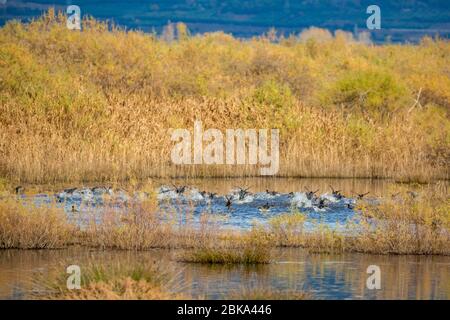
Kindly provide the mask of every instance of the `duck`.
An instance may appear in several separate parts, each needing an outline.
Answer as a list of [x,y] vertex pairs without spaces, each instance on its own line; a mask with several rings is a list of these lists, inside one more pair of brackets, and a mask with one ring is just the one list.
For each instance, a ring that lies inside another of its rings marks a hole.
[[183,194],[185,191],[187,187],[187,186],[184,185],[180,186],[173,185],[174,189],[177,194]]
[[161,188],[160,186],[159,192],[160,194],[164,194],[169,192],[171,191],[170,187],[162,186]]
[[343,197],[344,199],[344,197],[341,192],[340,190],[335,190],[330,184],[329,187],[330,187],[332,191],[332,195],[338,200],[341,200]]
[[112,189],[111,187],[107,187],[97,186],[92,188],[91,187],[91,192],[95,195],[111,194],[112,193]]
[[23,193],[24,189],[24,187],[22,186],[19,186],[15,187],[15,193],[18,195]]
[[70,188],[68,189],[64,189],[64,192],[68,194],[72,194],[78,189],[76,188]]
[[265,212],[269,212],[273,206],[271,205],[269,205],[268,201],[265,205],[258,207],[259,211],[265,213]]
[[320,190],[319,189],[315,191],[313,191],[309,190],[306,186],[305,188],[307,192],[306,191],[306,196],[308,200],[312,200],[316,197],[316,193]]
[[238,192],[239,200],[241,201],[245,199],[245,197],[249,194],[248,190],[251,188],[244,188],[238,187],[239,191]]
[[218,193],[214,193],[210,192],[208,194],[209,199],[213,200],[217,194]]
[[352,191],[357,197],[358,200],[361,200],[371,192],[364,193],[362,194],[360,193],[356,193]]
[[230,210],[232,205],[232,197],[225,196],[226,202],[225,206],[226,206],[228,210]]
[[279,195],[279,193],[275,191],[270,191],[267,189],[266,188],[266,192],[268,195],[275,196]]

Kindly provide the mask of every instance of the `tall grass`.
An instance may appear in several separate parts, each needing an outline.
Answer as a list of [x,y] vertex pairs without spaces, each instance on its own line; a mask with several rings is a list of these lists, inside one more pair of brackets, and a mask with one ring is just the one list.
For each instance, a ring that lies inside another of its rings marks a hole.
[[[403,45],[367,46],[338,35],[317,41],[313,38],[305,42],[296,36],[274,43],[265,37],[243,42],[221,32],[191,37],[186,35],[175,41],[167,42],[151,34],[121,30],[91,19],[84,19],[82,32],[66,30],[65,16],[51,10],[40,18],[28,24],[10,22],[0,29],[0,176],[15,181],[41,183],[120,180],[153,176],[175,177],[230,176],[250,176],[260,174],[255,166],[173,166],[170,161],[170,128],[192,128],[194,120],[202,120],[205,128],[281,128],[280,176],[335,177],[392,177],[397,179],[426,181],[437,178],[449,178],[450,146],[450,82],[448,74],[449,41],[424,39],[420,45]],[[419,103],[414,103],[419,94]]]
[[314,231],[305,231],[304,224],[306,220],[305,216],[297,212],[282,215],[271,219],[267,228],[260,231],[265,234],[269,234],[276,246],[289,247],[303,247],[312,252],[327,252],[331,253],[350,252],[358,252],[378,254],[420,254],[450,255],[450,205],[449,196],[446,184],[440,183],[433,186],[420,188],[420,194],[411,193],[405,188],[394,189],[392,196],[380,199],[380,203],[360,200],[356,208],[357,216],[346,224],[344,233],[333,230],[326,226],[318,224]]
[[450,198],[445,184],[439,184],[435,187],[422,189],[420,195],[409,194],[404,192],[383,201],[380,205],[366,204],[361,204],[360,209],[363,215],[361,219],[362,236],[356,238],[354,246],[356,251],[361,251],[369,253],[398,254],[450,254]]
[[73,243],[75,239],[75,227],[68,223],[66,215],[62,210],[55,207],[36,207],[32,204],[25,205],[14,200],[8,200],[4,201],[0,201],[0,249],[55,249],[64,247]]
[[[189,248],[208,245],[214,240],[220,240],[219,234],[214,234],[218,229],[213,217],[211,215],[203,214],[199,221],[195,223],[191,210],[185,213],[173,212],[162,212],[157,211],[154,203],[149,201],[142,204],[134,204],[122,209],[127,213],[120,213],[110,210],[105,212],[102,216],[100,221],[93,217],[89,221],[88,225],[80,231],[80,243],[86,246],[104,249],[135,250],[145,250],[157,248]],[[180,219],[187,219],[182,223],[180,223]]]

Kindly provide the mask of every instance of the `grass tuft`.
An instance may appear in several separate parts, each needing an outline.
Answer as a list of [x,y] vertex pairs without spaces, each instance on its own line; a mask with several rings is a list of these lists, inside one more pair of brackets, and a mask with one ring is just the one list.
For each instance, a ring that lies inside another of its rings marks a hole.
[[48,207],[45,206],[37,207],[32,204],[24,205],[18,201],[9,199],[0,201],[0,249],[56,249],[64,247],[73,243],[75,234],[75,227],[67,221],[67,217],[63,210],[54,206]]
[[145,262],[129,265],[124,263],[108,264],[100,264],[91,262],[81,267],[81,280],[80,289],[75,289],[71,290],[67,289],[67,274],[58,274],[49,278],[45,278],[36,285],[40,288],[33,298],[40,299],[81,300],[164,300],[185,299],[189,298],[182,294],[176,293],[176,275],[160,264],[156,262]]

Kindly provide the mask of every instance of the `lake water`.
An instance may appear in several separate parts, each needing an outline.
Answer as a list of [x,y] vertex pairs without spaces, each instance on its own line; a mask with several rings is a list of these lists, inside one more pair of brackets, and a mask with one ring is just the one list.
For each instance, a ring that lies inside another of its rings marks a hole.
[[[38,274],[56,270],[63,274],[68,265],[79,265],[82,271],[87,262],[93,260],[96,264],[120,262],[130,264],[145,261],[159,260],[177,275],[173,291],[183,292],[195,297],[219,299],[253,288],[269,288],[275,290],[306,291],[312,293],[314,299],[450,299],[450,257],[426,256],[383,256],[358,254],[326,255],[308,254],[300,249],[281,249],[276,251],[274,262],[268,265],[236,266],[201,265],[176,262],[174,256],[178,252],[159,250],[140,252],[110,251],[92,251],[77,249],[50,251],[28,251],[10,250],[0,251],[0,299],[26,299],[35,287],[34,283]],[[367,290],[366,281],[369,276],[366,272],[369,265],[379,265],[381,272],[381,290]]]
[[[56,202],[57,206],[63,207],[72,221],[82,226],[91,221],[93,217],[100,223],[104,215],[116,211],[122,214],[127,214],[129,206],[147,200],[153,192],[158,200],[159,213],[174,212],[178,223],[198,223],[201,215],[206,212],[216,219],[223,229],[243,230],[251,228],[255,223],[265,224],[271,218],[294,211],[300,211],[308,217],[304,227],[309,230],[319,223],[340,231],[347,222],[357,216],[354,207],[358,200],[357,194],[366,194],[363,200],[375,203],[379,202],[382,196],[389,196],[388,180],[315,179],[254,179],[211,179],[180,181],[155,181],[152,190],[140,191],[139,186],[118,188],[112,188],[101,186],[78,186],[77,188],[61,187],[46,191],[42,186],[37,194],[18,196],[22,201],[40,205],[46,205]],[[230,206],[225,205],[230,201]]]
[[[78,265],[82,268],[90,261],[97,263],[124,262],[131,264],[141,261],[159,260],[177,275],[173,290],[186,293],[194,297],[218,299],[253,288],[270,288],[276,290],[294,290],[311,292],[315,299],[450,299],[450,257],[440,256],[384,256],[357,254],[327,255],[309,254],[301,249],[275,249],[273,262],[267,265],[247,266],[217,266],[181,263],[173,259],[177,251],[155,250],[142,252],[102,251],[70,248],[65,250],[39,251],[0,250],[0,298],[13,299],[26,299],[33,288],[38,273],[56,269],[63,273],[68,265]],[[241,230],[250,227],[255,220],[264,224],[271,217],[287,212],[294,207],[305,213],[310,223],[321,222],[335,229],[359,213],[351,207],[357,199],[354,193],[365,194],[366,201],[376,202],[387,196],[391,196],[390,180],[320,179],[293,179],[267,178],[263,179],[233,179],[165,180],[153,181],[154,189],[161,210],[177,208],[181,215],[191,209],[194,218],[207,211],[222,218],[220,227]],[[95,212],[101,222],[104,206],[103,199],[107,194],[118,212],[123,212],[129,203],[143,201],[148,195],[137,187],[131,188],[125,185],[121,188],[107,189],[94,189],[95,185],[85,185],[69,191],[71,186],[25,186],[25,190],[34,188],[37,192],[19,196],[23,200],[43,205],[54,201],[65,210],[74,222],[82,224],[82,212]],[[381,268],[382,289],[370,290],[366,288],[367,269],[372,264]],[[258,208],[267,203],[272,206],[269,212],[262,213]],[[333,200],[332,189],[340,191],[342,198]],[[307,196],[307,190],[318,191],[310,202]],[[174,186],[188,185],[184,192],[177,193]],[[239,187],[249,191],[240,201]],[[226,197],[232,198],[231,209],[226,208]],[[203,191],[217,193],[212,200]],[[320,209],[320,199],[326,199],[324,207]],[[72,213],[72,207],[81,212]]]

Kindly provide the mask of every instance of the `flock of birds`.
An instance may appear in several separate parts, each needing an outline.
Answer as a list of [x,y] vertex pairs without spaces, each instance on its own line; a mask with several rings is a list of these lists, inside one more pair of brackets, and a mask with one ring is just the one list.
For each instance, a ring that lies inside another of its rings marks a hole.
[[[326,212],[334,208],[339,207],[353,210],[357,202],[363,200],[370,201],[374,203],[378,202],[377,198],[368,198],[369,192],[364,193],[352,192],[352,196],[348,197],[343,194],[341,190],[336,190],[331,184],[329,192],[319,195],[319,189],[312,190],[305,186],[303,192],[295,192],[283,193],[266,189],[266,191],[254,193],[247,187],[236,187],[227,194],[223,195],[216,193],[205,191],[200,191],[196,188],[183,185],[174,185],[170,186],[161,186],[156,192],[158,200],[162,201],[167,200],[186,202],[192,201],[197,202],[211,203],[214,202],[215,208],[222,206],[225,210],[230,211],[236,207],[245,204],[254,204],[261,213],[267,213],[279,206],[286,206],[286,202],[295,207],[310,209],[316,212]],[[90,203],[96,205],[102,205],[107,197],[117,203],[127,203],[133,201],[149,198],[150,194],[146,192],[135,192],[131,194],[122,189],[115,189],[111,187],[94,187],[92,188],[72,188],[66,189],[61,192],[54,194],[54,200],[59,203],[69,203],[71,211],[77,212],[77,206],[81,203]],[[23,186],[18,186],[14,189],[17,195],[23,194],[24,190]],[[50,201],[51,197],[45,194],[42,194],[35,197]],[[419,195],[414,192],[409,192],[410,196],[415,197]],[[398,195],[392,195],[393,198]]]
[[355,205],[358,200],[362,200],[370,193],[354,193],[355,197],[347,197],[339,190],[337,190],[330,186],[331,192],[320,195],[318,194],[319,190],[311,190],[305,186],[303,192],[298,192],[282,193],[266,189],[266,192],[252,193],[248,187],[236,187],[228,194],[221,196],[215,193],[204,191],[199,191],[195,188],[191,188],[185,185],[179,186],[174,185],[171,187],[164,186],[160,188],[158,195],[158,199],[170,199],[181,198],[195,200],[211,201],[215,199],[223,199],[223,205],[228,210],[232,210],[234,205],[240,205],[257,201],[268,200],[256,208],[263,213],[269,212],[277,206],[277,201],[269,201],[279,198],[285,198],[290,199],[290,202],[298,207],[310,208],[316,211],[325,212],[331,207],[337,204],[344,205],[349,209],[354,209]]
[[[285,194],[275,191],[271,191],[267,189],[262,193],[254,193],[250,192],[250,188],[242,187],[237,187],[231,191],[231,193],[223,196],[225,208],[231,209],[234,203],[250,202],[255,196],[261,198],[265,195],[269,198],[273,198],[281,196],[286,196],[292,198],[302,195],[315,206],[321,209],[327,207],[327,204],[344,199],[354,199],[352,198],[347,198],[342,194],[340,190],[335,190],[330,184],[331,193],[318,196],[319,189],[313,191],[306,187],[304,192],[292,192]],[[68,188],[54,195],[58,203],[68,200],[77,200],[86,201],[107,195],[116,198],[121,199],[125,202],[137,197],[148,197],[151,195],[146,192],[135,192],[132,198],[124,189],[115,189],[111,187],[95,187],[91,188]],[[212,200],[222,197],[216,193],[203,191],[184,185],[172,185],[171,187],[167,186],[162,186],[158,191],[158,199],[175,198],[185,197],[186,199],[197,200]],[[357,200],[361,200],[366,197],[369,193],[358,193],[352,192]],[[258,208],[262,211],[268,211],[274,206],[268,203]],[[23,194],[25,189],[21,186],[16,186],[14,192],[18,195]]]
[[[160,211],[178,213],[181,220],[191,212],[196,219],[206,212],[226,218],[220,220],[224,227],[239,228],[250,228],[254,222],[259,220],[263,223],[269,218],[299,209],[307,216],[312,228],[315,221],[325,223],[336,230],[358,212],[357,207],[358,201],[377,205],[384,199],[374,196],[369,196],[368,192],[354,192],[350,195],[336,189],[330,185],[328,192],[322,193],[304,186],[302,191],[285,193],[267,189],[259,192],[252,192],[251,188],[240,186],[235,188],[224,194],[215,193],[184,185],[163,185],[150,193],[142,191],[129,192],[123,189],[101,186],[89,188],[69,188],[54,194],[43,193],[30,196],[25,193],[25,189],[19,185],[15,190],[17,197],[32,201],[36,204],[56,203],[69,213],[71,218],[83,219],[84,215],[74,213],[93,213],[96,218],[100,219],[105,208],[127,213],[127,206],[156,197]],[[411,191],[406,193],[413,199],[420,195]],[[396,194],[391,197],[402,201],[403,195]]]

